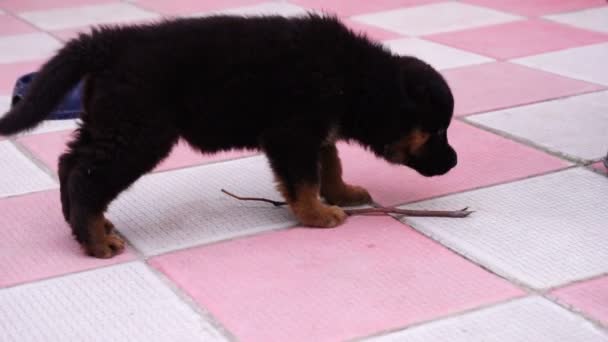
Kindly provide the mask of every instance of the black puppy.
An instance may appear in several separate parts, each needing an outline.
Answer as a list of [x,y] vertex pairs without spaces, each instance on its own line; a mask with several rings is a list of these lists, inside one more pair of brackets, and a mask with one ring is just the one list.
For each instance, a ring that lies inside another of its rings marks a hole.
[[447,83],[436,70],[416,58],[395,56],[380,45],[352,32],[334,18],[311,15],[299,18],[265,17],[250,18],[221,16],[192,19],[180,19],[147,25],[98,29],[71,41],[43,66],[26,97],[0,120],[0,134],[9,135],[31,128],[41,122],[79,80],[85,79],[83,124],[58,164],[63,213],[75,236],[88,254],[103,258],[111,257],[123,250],[123,241],[112,231],[113,225],[103,216],[109,203],[121,192],[165,158],[180,137],[202,152],[209,153],[231,149],[261,149],[268,157],[280,191],[301,223],[308,226],[333,227],[343,222],[346,213],[338,207],[325,205],[318,199],[321,194],[329,204],[344,205],[362,204],[371,201],[369,193],[361,187],[345,184],[341,177],[341,167],[335,144],[337,140],[355,141],[390,162],[410,166],[425,176],[442,175],[456,165],[456,153],[448,143],[446,134],[453,112],[453,98]]

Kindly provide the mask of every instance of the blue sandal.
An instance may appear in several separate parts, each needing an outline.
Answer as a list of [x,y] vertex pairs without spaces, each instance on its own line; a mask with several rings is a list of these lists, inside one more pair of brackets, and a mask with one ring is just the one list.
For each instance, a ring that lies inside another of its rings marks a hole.
[[[72,119],[80,117],[82,110],[81,98],[83,82],[79,82],[78,85],[71,90],[57,107],[50,114],[47,118],[49,120],[55,120]],[[13,106],[24,97],[32,81],[37,74],[34,72],[22,76],[17,80],[13,90],[11,106]]]

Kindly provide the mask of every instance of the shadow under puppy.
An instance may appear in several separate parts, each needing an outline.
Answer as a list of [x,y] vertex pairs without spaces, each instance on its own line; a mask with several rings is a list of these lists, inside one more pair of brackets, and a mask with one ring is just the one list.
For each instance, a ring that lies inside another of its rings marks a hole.
[[335,18],[309,15],[297,18],[220,16],[173,20],[147,25],[98,28],[69,42],[43,66],[26,96],[0,120],[0,135],[11,135],[34,127],[46,117],[76,83],[85,79],[82,123],[59,162],[60,191],[63,213],[77,240],[89,255],[107,259],[122,251],[124,244],[104,215],[109,203],[141,176],[150,171],[168,154],[180,137],[202,152],[210,153],[231,149],[261,149],[267,156],[281,192],[297,219],[308,227],[335,227],[347,217],[341,208],[321,203],[319,195],[333,205],[355,205],[370,202],[372,198],[364,188],[344,183],[335,142],[339,140],[355,141],[389,162],[408,166],[427,176],[444,174],[457,164],[456,153],[448,143],[446,134],[453,112],[453,96],[447,83],[435,69],[415,58],[394,55],[379,44],[351,31]]

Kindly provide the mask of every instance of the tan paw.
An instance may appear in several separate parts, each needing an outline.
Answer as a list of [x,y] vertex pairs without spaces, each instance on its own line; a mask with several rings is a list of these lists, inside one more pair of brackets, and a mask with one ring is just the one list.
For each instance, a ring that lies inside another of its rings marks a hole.
[[311,210],[304,212],[299,212],[295,214],[303,225],[311,227],[324,228],[330,228],[335,227],[341,224],[346,220],[347,214],[340,208],[336,206],[319,206],[314,209],[316,210]]
[[367,204],[372,202],[371,196],[367,190],[362,187],[345,184],[344,186],[337,190],[329,192],[323,194],[323,196],[327,201],[329,203],[342,206],[351,206]]
[[124,250],[125,246],[124,240],[114,233],[110,233],[106,235],[104,240],[94,243],[89,244],[84,246],[86,252],[90,255],[99,258],[105,258],[103,259],[111,258],[119,254]]

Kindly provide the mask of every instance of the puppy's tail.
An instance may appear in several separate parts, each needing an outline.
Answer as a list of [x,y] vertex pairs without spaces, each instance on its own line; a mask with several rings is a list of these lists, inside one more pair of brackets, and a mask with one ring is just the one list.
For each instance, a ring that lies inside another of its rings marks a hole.
[[95,32],[91,35],[82,35],[68,43],[40,69],[23,99],[18,102],[15,106],[0,119],[0,135],[10,135],[33,128],[46,118],[51,111],[58,106],[68,92],[88,73],[107,65],[109,54],[104,52],[112,51],[98,40],[93,35],[99,35],[99,32]]

